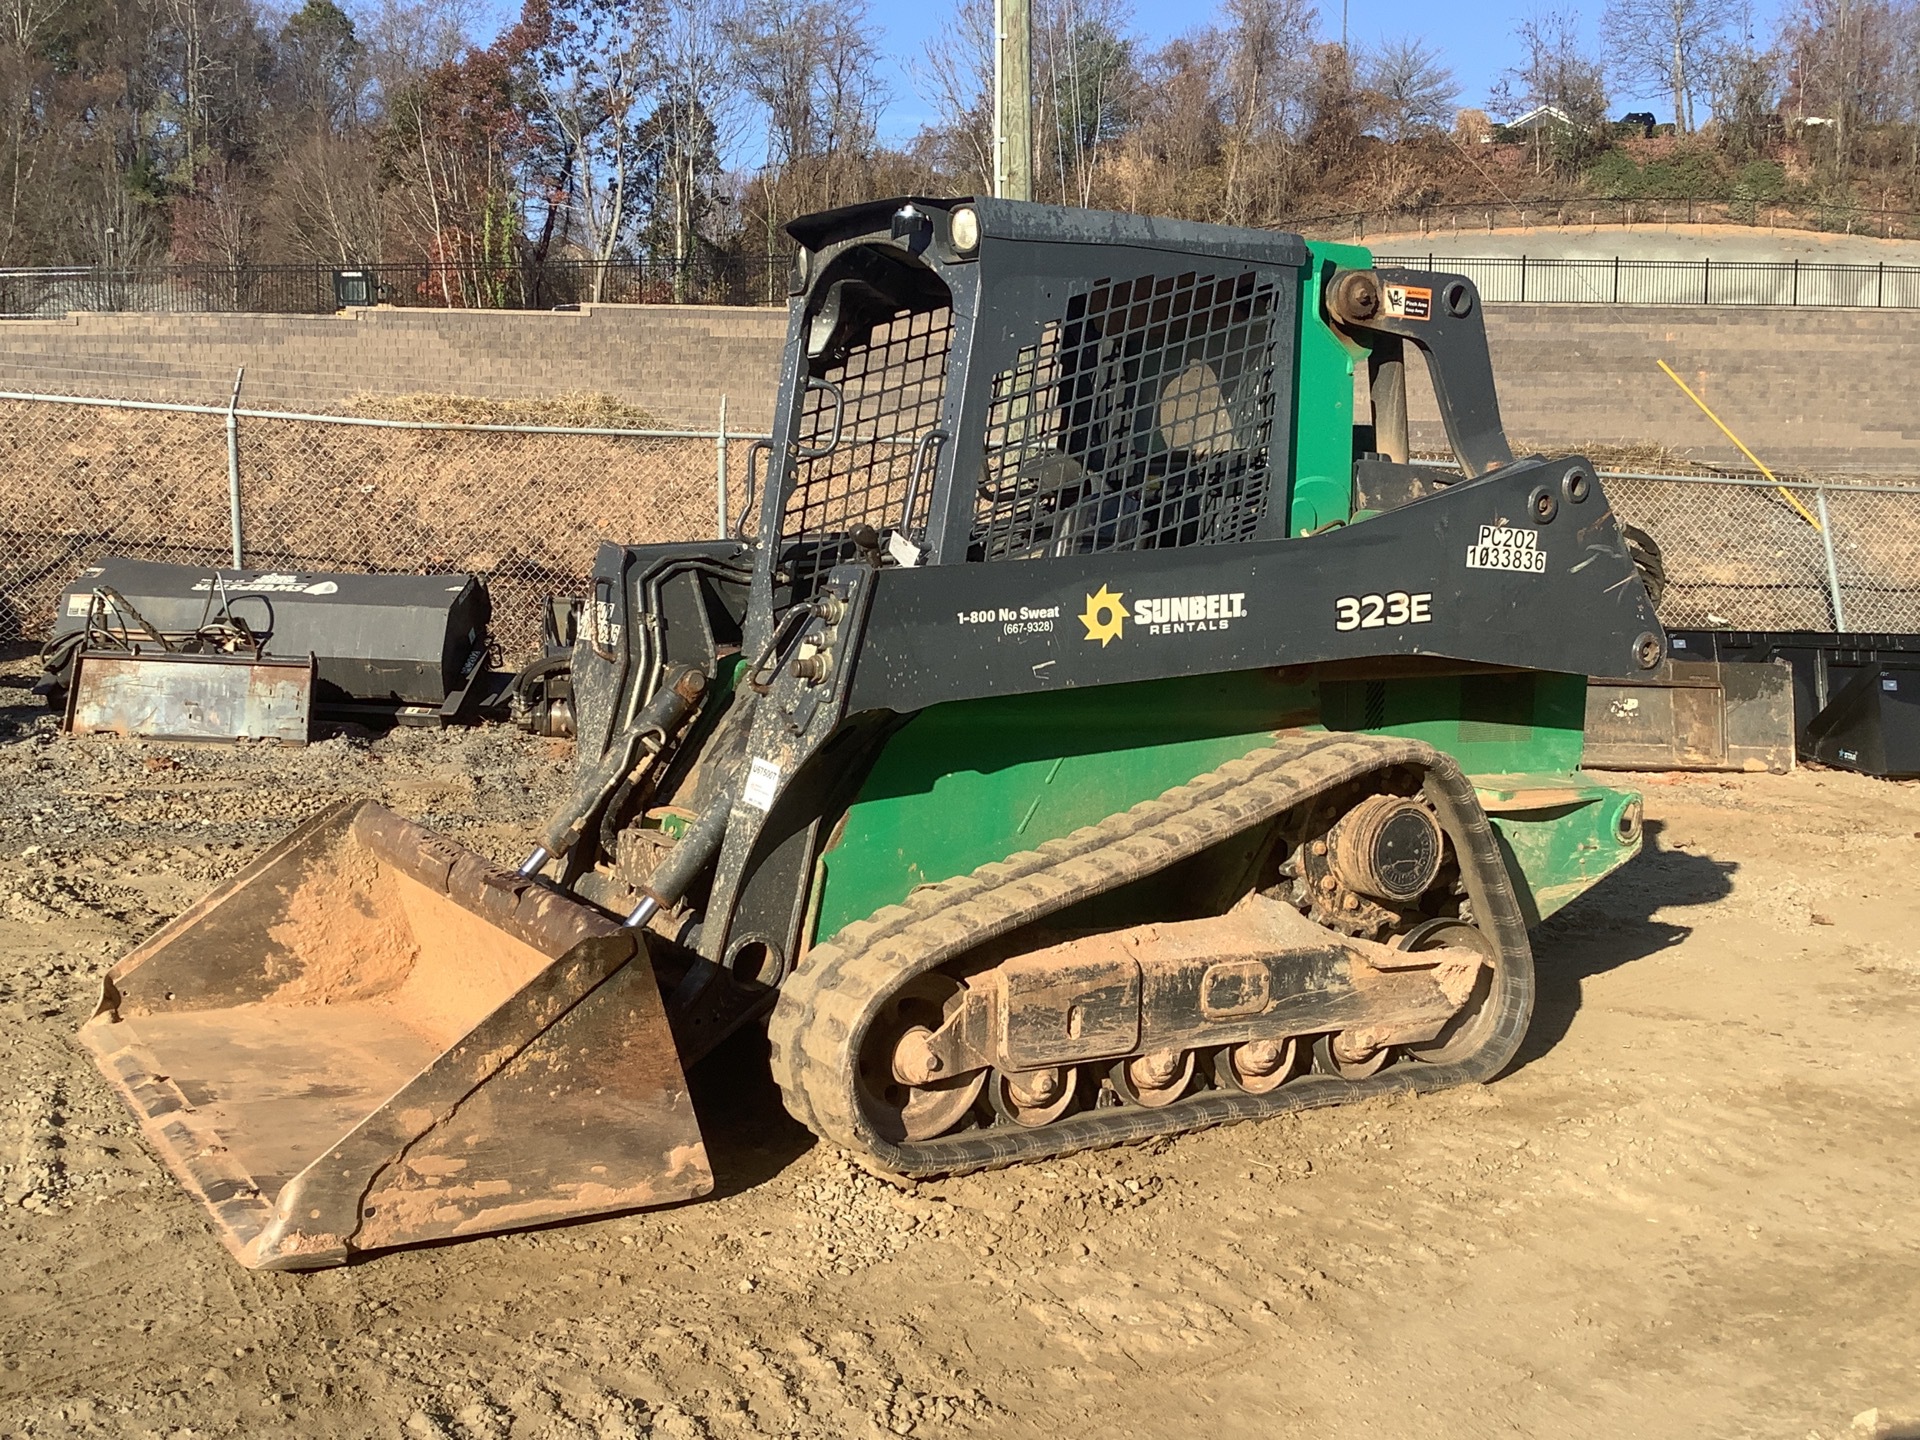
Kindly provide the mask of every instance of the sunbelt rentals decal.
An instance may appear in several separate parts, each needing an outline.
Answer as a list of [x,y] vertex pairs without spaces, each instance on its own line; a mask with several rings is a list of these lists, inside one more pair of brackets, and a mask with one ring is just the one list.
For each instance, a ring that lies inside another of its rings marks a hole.
[[1166,635],[1230,629],[1233,622],[1247,617],[1246,592],[1224,592],[1171,596],[1137,597],[1129,604],[1125,596],[1104,585],[1096,592],[1085,596],[1085,607],[1078,617],[1085,630],[1085,639],[1103,647],[1125,636],[1128,623],[1150,635]]
[[1105,647],[1128,636],[1130,629],[1150,635],[1175,635],[1198,631],[1222,631],[1248,616],[1245,591],[1129,598],[1104,583],[1096,592],[1083,593],[1084,607],[1075,615],[1068,605],[991,606],[957,611],[954,618],[962,627],[977,627],[1002,638],[1055,634],[1057,624],[1065,634],[1077,618],[1086,640]]

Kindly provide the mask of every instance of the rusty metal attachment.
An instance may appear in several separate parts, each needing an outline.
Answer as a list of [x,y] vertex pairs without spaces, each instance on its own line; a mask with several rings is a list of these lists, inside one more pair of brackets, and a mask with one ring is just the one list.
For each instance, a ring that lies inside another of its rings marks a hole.
[[98,1009],[77,1037],[140,1120],[146,1139],[208,1212],[229,1249],[249,1268],[307,1269],[342,1263],[354,1253],[680,1201],[709,1191],[712,1178],[649,956],[652,939],[557,891],[489,863],[369,801],[325,811],[138,948],[108,974]]
[[229,741],[247,739],[304,745],[308,738],[313,701],[315,666],[311,657],[296,661],[243,655],[84,650],[75,657],[64,725],[71,734],[105,734],[173,740]]
[[1634,770],[1737,770],[1788,773],[1796,759],[1795,677],[1785,662],[1729,662],[1671,659],[1643,678],[1589,682],[1586,702],[1584,763],[1588,768]]

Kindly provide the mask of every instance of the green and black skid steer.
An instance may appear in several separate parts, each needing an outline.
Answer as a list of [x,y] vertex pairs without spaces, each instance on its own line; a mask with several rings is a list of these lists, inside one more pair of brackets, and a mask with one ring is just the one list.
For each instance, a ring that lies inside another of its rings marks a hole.
[[[1640,799],[1580,774],[1585,676],[1636,676],[1662,664],[1666,639],[1600,482],[1583,458],[1514,457],[1501,427],[1478,292],[1464,276],[1374,267],[1367,251],[1282,234],[996,200],[911,198],[844,208],[792,224],[796,252],[773,432],[741,537],[600,549],[571,662],[579,745],[574,793],[517,871],[495,865],[366,800],[320,814],[122,960],[80,1038],[244,1265],[289,1270],[343,1263],[358,1253],[690,1199],[713,1183],[685,1073],[740,1026],[766,1024],[774,1076],[793,1116],[873,1169],[909,1179],[998,1167],[1367,1096],[1490,1080],[1515,1056],[1533,1006],[1529,928],[1633,857],[1641,842]],[[1458,473],[1412,464],[1405,393],[1409,347],[1426,361]]]

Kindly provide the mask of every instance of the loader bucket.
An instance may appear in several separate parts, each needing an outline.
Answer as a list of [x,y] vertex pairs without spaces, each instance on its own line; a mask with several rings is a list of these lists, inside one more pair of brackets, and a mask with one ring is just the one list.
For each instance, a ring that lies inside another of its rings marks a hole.
[[707,1193],[712,1177],[643,936],[570,897],[514,875],[369,801],[340,805],[309,822],[135,950],[107,975],[99,1008],[77,1037],[140,1120],[148,1141],[209,1212],[229,1249],[247,1267],[302,1270],[346,1262],[351,1254],[673,1202]]
[[1645,677],[1590,681],[1587,692],[1583,766],[1592,770],[1713,770],[1790,772],[1795,764],[1796,726],[1792,670],[1783,662],[1749,663],[1670,660]]

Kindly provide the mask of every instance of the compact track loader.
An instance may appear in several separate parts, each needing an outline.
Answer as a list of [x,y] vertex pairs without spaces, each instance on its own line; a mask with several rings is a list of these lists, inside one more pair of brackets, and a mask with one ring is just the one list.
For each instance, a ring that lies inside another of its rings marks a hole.
[[[774,1073],[790,1111],[824,1139],[902,1178],[1000,1166],[1382,1093],[1489,1080],[1515,1055],[1533,1004],[1528,928],[1628,860],[1640,846],[1640,800],[1580,775],[1585,679],[1657,668],[1665,638],[1599,481],[1582,458],[1515,458],[1501,429],[1477,290],[1460,275],[1374,268],[1366,251],[1280,234],[997,201],[910,199],[851,207],[797,222],[788,336],[751,534],[705,542],[601,548],[571,667],[579,740],[575,792],[517,871],[502,869],[367,801],[321,814],[118,964],[81,1038],[244,1265],[296,1269],[341,1263],[358,1252],[688,1199],[712,1183],[684,1072],[741,1025],[768,1024]],[[1410,464],[1404,364],[1423,356],[1461,474]]]

